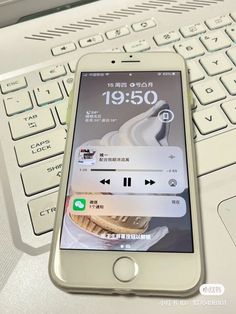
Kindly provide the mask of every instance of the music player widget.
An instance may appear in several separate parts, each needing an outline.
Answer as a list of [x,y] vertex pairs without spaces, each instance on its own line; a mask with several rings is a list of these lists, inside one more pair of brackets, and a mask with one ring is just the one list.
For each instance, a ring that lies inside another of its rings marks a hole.
[[74,135],[72,155],[65,204],[65,212],[62,230],[61,249],[110,250],[185,252],[193,252],[192,244],[191,215],[189,197],[183,115],[181,77],[181,72],[106,72],[92,73],[82,73]]

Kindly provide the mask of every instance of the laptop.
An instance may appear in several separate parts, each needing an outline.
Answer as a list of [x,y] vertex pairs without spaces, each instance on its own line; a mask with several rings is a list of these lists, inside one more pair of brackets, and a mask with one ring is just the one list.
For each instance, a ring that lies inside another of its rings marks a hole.
[[[32,1],[18,1],[1,1],[0,13],[6,18],[0,30],[0,143],[0,175],[1,179],[0,202],[0,313],[57,313],[63,311],[70,313],[94,313],[99,314],[114,313],[188,313],[235,313],[236,251],[236,145],[236,2],[231,0],[160,0],[80,1],[79,6],[71,1]],[[194,100],[192,111],[195,131],[194,139],[196,147],[206,270],[205,284],[196,295],[189,298],[106,296],[67,294],[53,286],[48,275],[48,260],[65,141],[62,130],[66,128],[66,114],[68,95],[72,86],[76,62],[83,54],[97,51],[124,51],[128,52],[151,51],[174,51],[181,54],[186,60],[189,70],[191,90]],[[49,138],[56,146],[40,159],[29,151]],[[20,20],[22,22],[6,26]]]

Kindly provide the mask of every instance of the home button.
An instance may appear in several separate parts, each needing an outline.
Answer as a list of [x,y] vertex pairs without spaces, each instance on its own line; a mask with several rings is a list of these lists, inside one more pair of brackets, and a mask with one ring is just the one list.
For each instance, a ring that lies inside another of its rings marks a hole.
[[128,282],[134,279],[138,272],[138,266],[136,262],[132,259],[129,257],[120,257],[114,262],[113,267],[113,273],[116,278],[120,281],[124,282]]

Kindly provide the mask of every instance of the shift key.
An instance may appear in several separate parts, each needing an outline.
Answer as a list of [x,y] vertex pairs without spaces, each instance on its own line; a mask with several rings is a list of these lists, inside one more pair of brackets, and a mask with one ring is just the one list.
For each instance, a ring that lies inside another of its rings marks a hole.
[[65,145],[66,137],[66,133],[65,129],[57,129],[57,130],[49,132],[22,140],[15,145],[15,150],[18,162],[20,166],[24,166],[55,156],[63,153]]
[[40,164],[35,165],[29,168],[24,169],[21,174],[22,179],[26,195],[30,196],[38,193],[58,186],[60,182],[62,167],[63,158],[61,157],[54,160],[50,160],[49,162],[44,162]]

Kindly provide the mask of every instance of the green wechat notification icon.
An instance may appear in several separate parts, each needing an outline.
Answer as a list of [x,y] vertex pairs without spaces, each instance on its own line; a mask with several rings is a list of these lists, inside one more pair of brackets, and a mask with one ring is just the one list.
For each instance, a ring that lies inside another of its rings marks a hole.
[[86,207],[86,199],[82,198],[76,198],[78,199],[74,199],[73,204],[73,210],[76,211],[84,211]]

